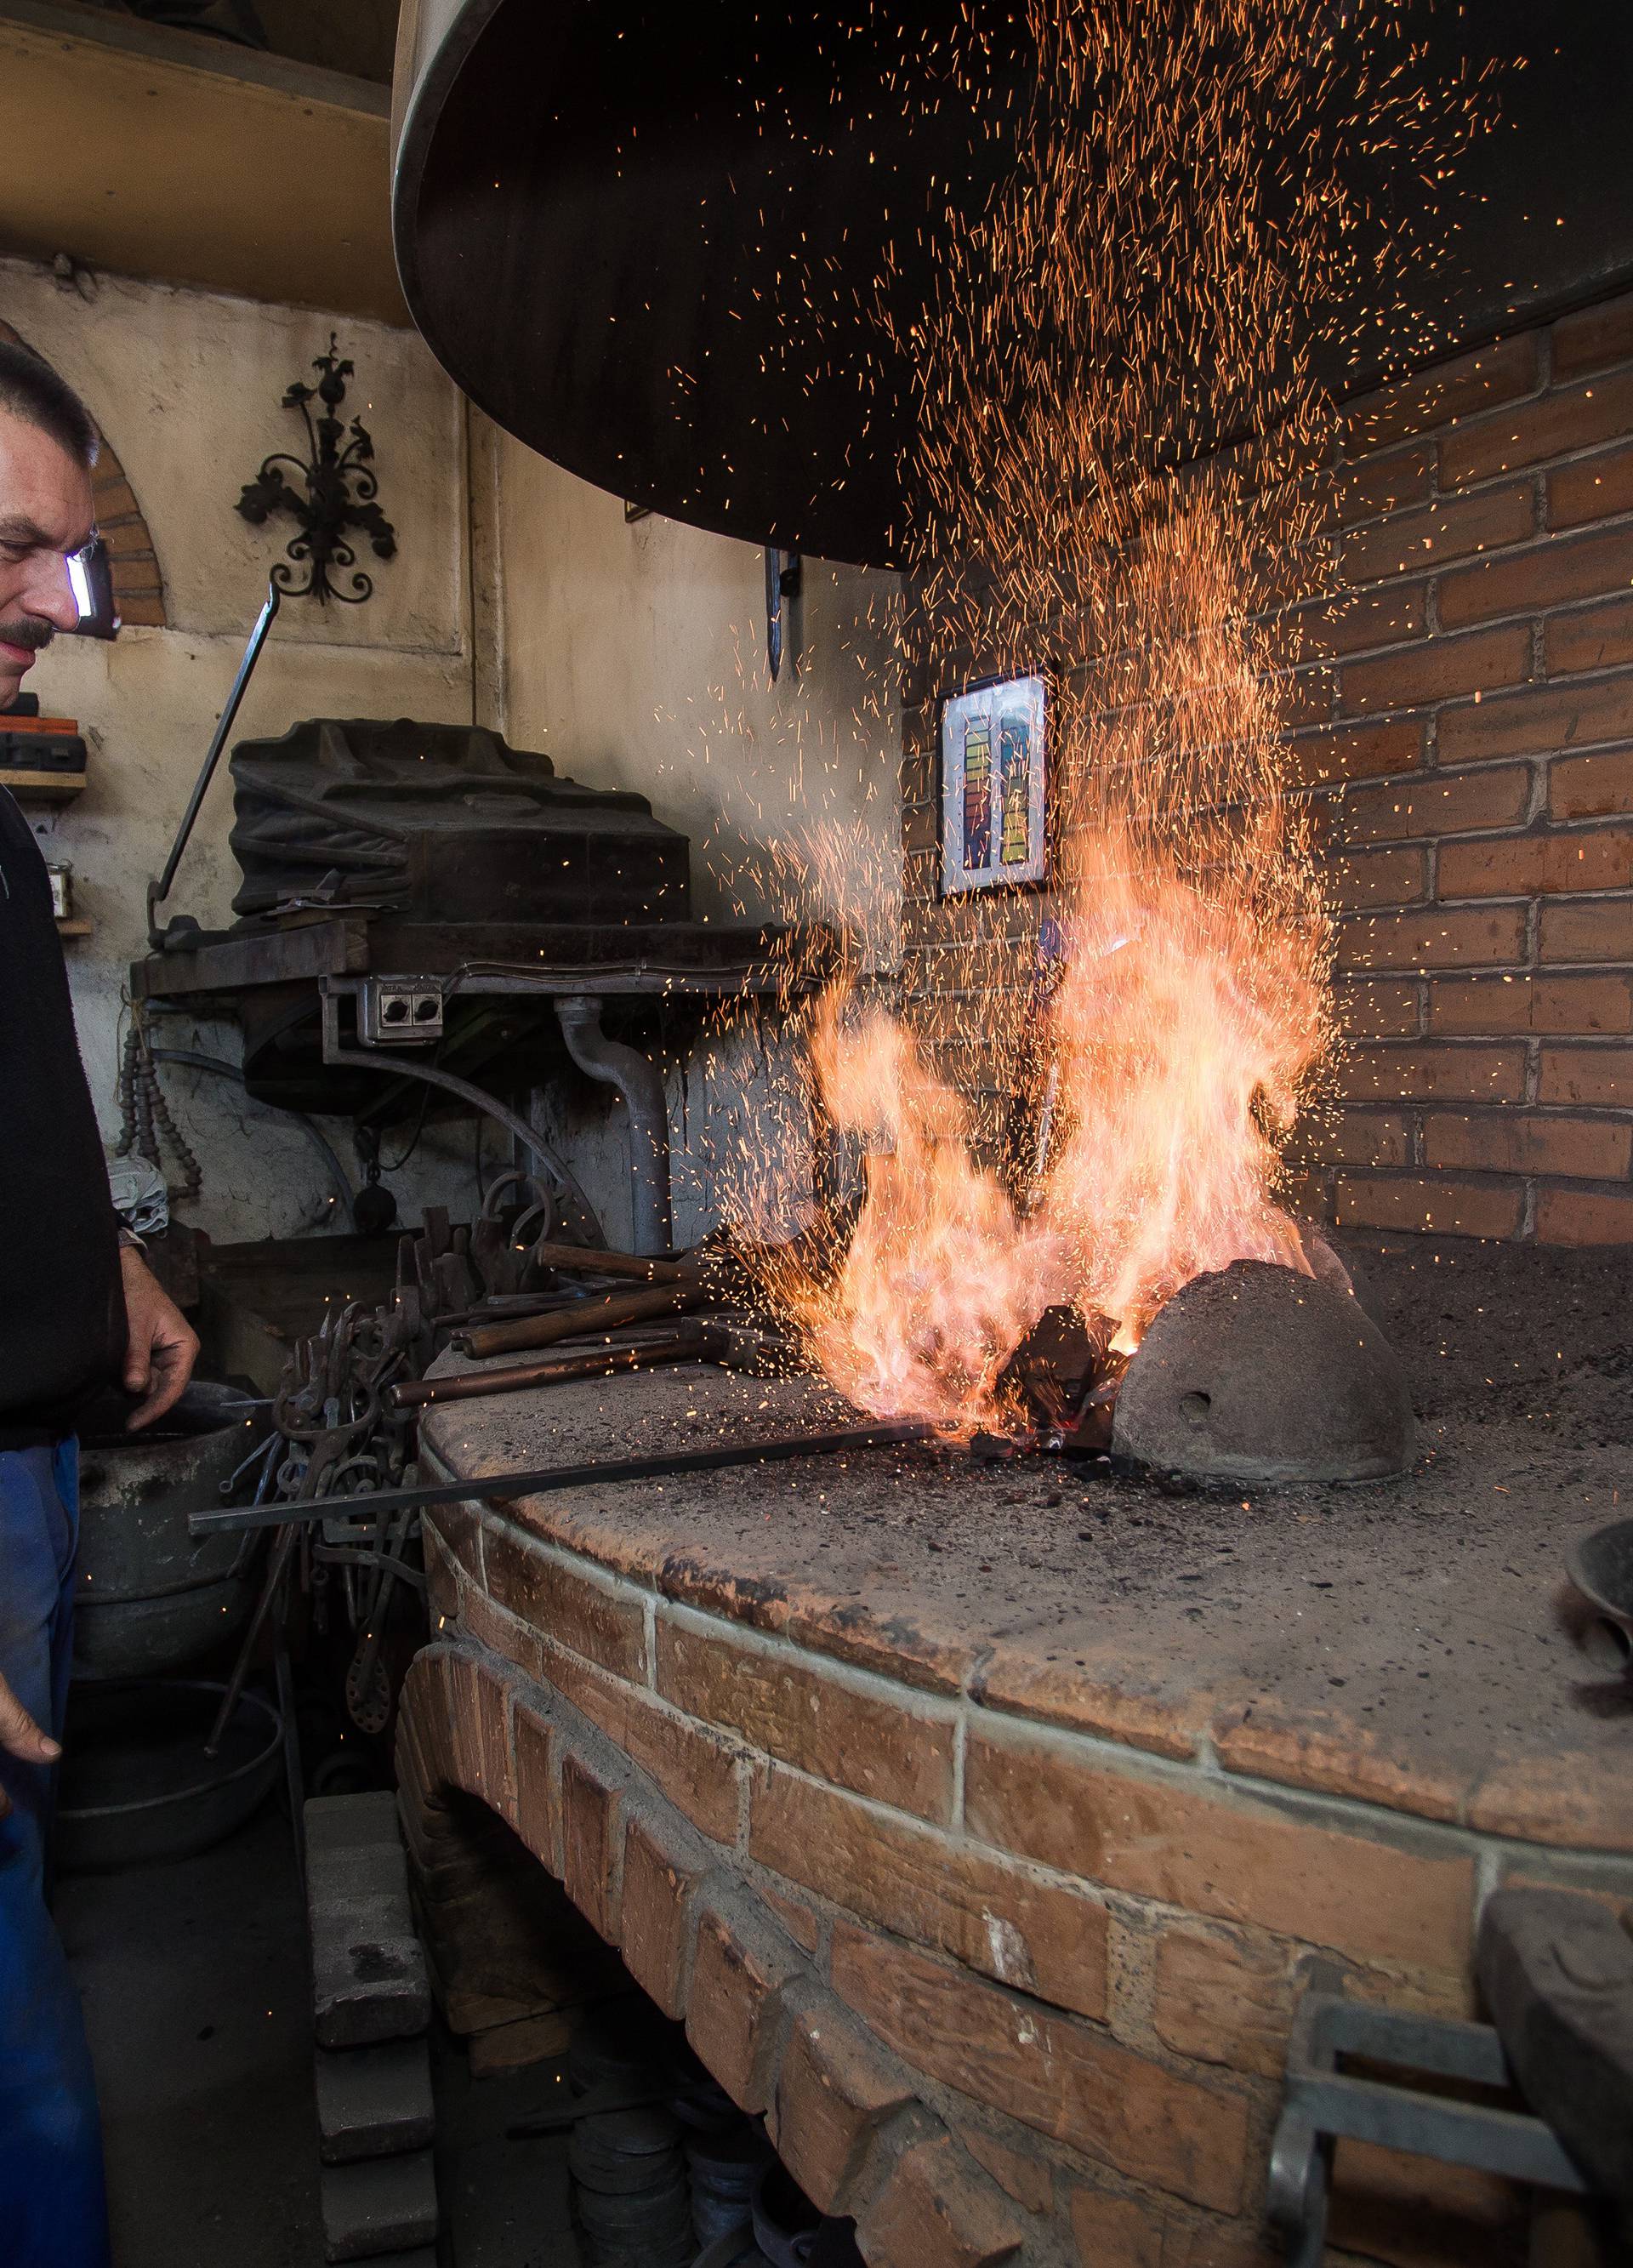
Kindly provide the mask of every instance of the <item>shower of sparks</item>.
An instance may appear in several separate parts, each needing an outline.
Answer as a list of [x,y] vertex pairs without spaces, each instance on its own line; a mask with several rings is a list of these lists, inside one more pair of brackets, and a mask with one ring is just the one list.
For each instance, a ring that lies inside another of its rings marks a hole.
[[[895,894],[874,835],[831,824],[745,863],[744,892],[765,900],[771,868],[838,924],[850,944],[808,1020],[811,1072],[830,1124],[862,1160],[863,1189],[849,1245],[814,1269],[798,1243],[780,1287],[825,1375],[862,1409],[968,1431],[1016,1423],[1000,1383],[1009,1357],[1047,1307],[1070,1302],[1107,1346],[1132,1348],[1159,1306],[1195,1275],[1246,1256],[1308,1268],[1301,1232],[1276,1201],[1284,1138],[1321,1089],[1335,1052],[1328,926],[1311,812],[1285,788],[1284,735],[1296,707],[1301,622],[1318,642],[1334,600],[1325,532],[1334,411],[1313,370],[1318,348],[1344,347],[1352,368],[1376,354],[1401,299],[1395,262],[1426,260],[1439,183],[1490,106],[1478,81],[1431,86],[1403,6],[1377,0],[1026,0],[1033,79],[1022,91],[995,70],[974,10],[959,40],[907,59],[893,94],[928,117],[953,86],[982,134],[1012,136],[1016,158],[984,211],[964,212],[948,183],[919,236],[938,247],[933,293],[905,319],[891,226],[881,230],[875,325],[917,379],[905,608],[884,635],[922,688],[1048,669],[1051,894],[971,900],[959,944],[908,929],[898,1002],[859,974],[893,957],[875,915]],[[762,1233],[768,1162],[751,1135],[722,1177],[728,1211]],[[1386,262],[1363,250],[1366,181],[1400,198]],[[828,749],[804,747],[785,792],[798,801]],[[1058,922],[1060,953],[1046,972],[1037,951],[1043,913]],[[860,739],[889,705],[873,686],[857,703]],[[742,839],[776,838],[778,813],[759,810]],[[864,673],[882,638],[857,640]]]

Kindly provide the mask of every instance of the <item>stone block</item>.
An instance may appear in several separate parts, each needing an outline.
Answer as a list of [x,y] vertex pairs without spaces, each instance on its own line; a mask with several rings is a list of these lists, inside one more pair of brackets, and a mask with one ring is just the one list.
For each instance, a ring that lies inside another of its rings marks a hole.
[[331,2264],[376,2258],[435,2243],[438,2227],[438,2210],[432,2155],[429,2149],[402,2156],[369,2160],[349,2165],[326,2167],[320,2174],[320,2197],[327,2258]]
[[428,2045],[423,2037],[342,2051],[318,2050],[316,2057],[315,2083],[321,2155],[326,2163],[336,2164],[429,2147],[434,2137],[435,2120]]

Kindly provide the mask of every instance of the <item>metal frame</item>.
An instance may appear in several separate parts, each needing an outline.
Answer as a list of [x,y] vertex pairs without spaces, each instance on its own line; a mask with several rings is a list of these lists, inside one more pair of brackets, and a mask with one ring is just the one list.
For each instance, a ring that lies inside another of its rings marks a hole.
[[1512,2089],[1515,2083],[1497,2031],[1490,2026],[1410,2014],[1345,1999],[1337,1970],[1325,1962],[1312,1969],[1311,1982],[1296,2011],[1288,2046],[1284,2106],[1272,2141],[1267,2205],[1269,2219],[1287,2238],[1289,2268],[1320,2268],[1325,2245],[1333,2153],[1337,2139],[1351,2139],[1581,2197],[1593,2193],[1549,2125],[1530,2114],[1426,2092],[1407,2082],[1355,2076],[1339,2069],[1342,2058],[1354,2058],[1483,2087]]

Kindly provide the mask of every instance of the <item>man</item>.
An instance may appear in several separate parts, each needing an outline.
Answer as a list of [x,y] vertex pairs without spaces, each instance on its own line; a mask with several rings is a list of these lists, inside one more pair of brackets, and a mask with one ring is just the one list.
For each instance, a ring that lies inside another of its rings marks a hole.
[[[99,2116],[78,2002],[44,1899],[46,1852],[68,1678],[77,1510],[74,1421],[89,1395],[121,1379],[134,1400],[130,1427],[151,1425],[184,1390],[198,1342],[115,1223],[96,1119],[77,1047],[66,976],[43,863],[26,819],[7,791],[0,788],[0,2256],[15,2268],[106,2268],[108,2256]],[[95,430],[84,406],[47,364],[0,341],[0,711],[11,703],[40,651],[79,620],[67,563],[92,541]]]

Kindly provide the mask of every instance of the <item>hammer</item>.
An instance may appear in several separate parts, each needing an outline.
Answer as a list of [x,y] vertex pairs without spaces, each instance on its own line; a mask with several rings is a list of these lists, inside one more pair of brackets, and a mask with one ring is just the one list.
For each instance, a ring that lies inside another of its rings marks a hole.
[[783,1341],[752,1327],[721,1318],[704,1322],[688,1321],[643,1345],[599,1349],[507,1368],[401,1382],[386,1389],[384,1400],[393,1412],[640,1369],[671,1361],[712,1361],[745,1374],[765,1378],[786,1373],[787,1349]]

